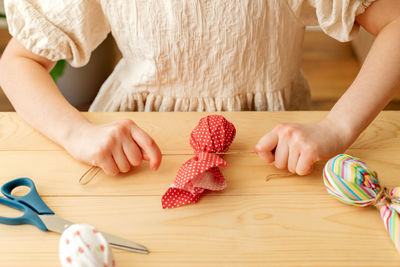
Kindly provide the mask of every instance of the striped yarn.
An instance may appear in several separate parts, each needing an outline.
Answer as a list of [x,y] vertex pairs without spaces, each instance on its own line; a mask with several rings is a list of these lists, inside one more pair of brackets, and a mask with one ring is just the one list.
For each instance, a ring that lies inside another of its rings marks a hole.
[[[375,173],[369,169],[367,165],[359,159],[345,154],[340,154],[329,160],[324,167],[323,173],[324,183],[327,189],[328,193],[340,201],[344,203],[356,206],[363,207],[371,205],[375,205],[380,211],[381,216],[385,226],[397,250],[400,254],[400,238],[399,233],[400,219],[399,215],[400,209],[400,187],[394,188],[387,192],[381,192],[384,188],[381,187]],[[384,201],[386,197],[387,202]]]

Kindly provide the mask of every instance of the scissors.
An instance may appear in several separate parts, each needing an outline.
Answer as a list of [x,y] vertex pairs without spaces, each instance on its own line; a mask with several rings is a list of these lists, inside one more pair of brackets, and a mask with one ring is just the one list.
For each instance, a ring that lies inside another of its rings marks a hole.
[[[43,231],[53,231],[61,234],[67,228],[74,223],[63,219],[55,215],[55,213],[43,202],[38,193],[33,182],[30,178],[18,178],[4,184],[1,188],[1,191],[6,198],[0,196],[0,204],[25,212],[21,217],[11,218],[0,216],[0,224],[15,225],[31,224]],[[149,250],[145,247],[132,241],[127,240],[102,232],[101,232],[110,245],[113,247],[130,251],[147,254]],[[30,192],[23,196],[15,196],[11,195],[12,190],[20,186],[27,186],[30,190]]]

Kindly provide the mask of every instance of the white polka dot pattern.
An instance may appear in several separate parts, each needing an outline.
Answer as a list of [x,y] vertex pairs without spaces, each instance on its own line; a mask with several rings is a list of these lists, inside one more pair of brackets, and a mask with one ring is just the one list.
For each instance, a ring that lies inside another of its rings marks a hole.
[[211,115],[201,119],[199,123],[191,133],[190,143],[197,155],[186,162],[181,166],[179,170],[173,185],[169,188],[162,198],[162,207],[165,209],[178,207],[183,205],[197,202],[202,194],[205,190],[223,190],[226,186],[226,182],[218,167],[227,167],[228,163],[220,157],[212,153],[227,152],[236,134],[235,126],[220,115]]

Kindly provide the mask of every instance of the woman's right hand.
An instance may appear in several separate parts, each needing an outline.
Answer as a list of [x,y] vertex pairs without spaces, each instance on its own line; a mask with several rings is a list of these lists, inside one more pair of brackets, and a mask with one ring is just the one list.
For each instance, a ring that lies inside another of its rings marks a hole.
[[[149,160],[151,169],[157,169],[161,161],[161,153],[159,148],[152,138],[141,129],[131,120],[126,119],[102,125],[96,125],[91,123],[63,97],[49,73],[56,63],[44,57],[35,54],[28,50],[15,39],[11,39],[0,60],[0,84],[20,116],[35,128],[55,142],[63,146],[74,158],[86,163],[100,167],[108,174],[115,175],[121,172],[128,172],[132,166],[139,166],[143,160]],[[21,80],[21,73],[25,74]]]
[[96,125],[91,123],[87,123],[75,129],[65,141],[63,145],[66,150],[76,159],[89,164],[100,167],[107,175],[116,175],[121,172],[124,173],[128,172],[132,166],[139,166],[144,159],[150,161],[150,168],[157,170],[160,164],[162,156],[159,147],[149,135],[141,129],[130,119],[124,119],[114,122],[101,125]]

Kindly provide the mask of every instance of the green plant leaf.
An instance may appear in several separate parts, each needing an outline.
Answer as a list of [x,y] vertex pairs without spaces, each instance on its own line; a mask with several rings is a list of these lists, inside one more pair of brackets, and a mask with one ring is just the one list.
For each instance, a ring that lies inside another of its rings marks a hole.
[[63,74],[65,70],[66,65],[66,61],[64,60],[60,60],[56,63],[55,67],[51,70],[50,74],[54,81],[57,82],[58,80]]
[[0,18],[6,18],[5,14],[0,13]]

